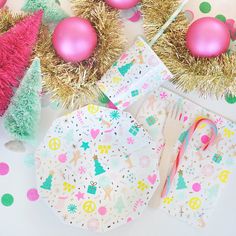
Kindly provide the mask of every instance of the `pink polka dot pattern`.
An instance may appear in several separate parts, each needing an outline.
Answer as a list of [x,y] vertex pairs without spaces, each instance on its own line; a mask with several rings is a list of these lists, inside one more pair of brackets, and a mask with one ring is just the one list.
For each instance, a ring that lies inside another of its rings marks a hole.
[[37,189],[31,188],[33,189],[29,189],[27,193],[27,197],[29,201],[37,201],[39,199],[39,195]]
[[210,140],[209,136],[205,135],[204,134],[201,138],[201,140],[203,144],[207,144]]
[[192,188],[195,192],[199,192],[201,189],[201,185],[198,183],[194,183],[192,187]]
[[101,207],[98,209],[98,213],[102,216],[106,215],[107,211],[106,207]]
[[7,175],[9,171],[9,167],[7,163],[2,162],[1,164],[0,162],[0,175]]

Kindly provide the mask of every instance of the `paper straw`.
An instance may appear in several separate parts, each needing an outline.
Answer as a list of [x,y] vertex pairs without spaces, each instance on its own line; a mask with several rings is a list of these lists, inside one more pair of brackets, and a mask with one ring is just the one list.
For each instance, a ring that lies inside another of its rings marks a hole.
[[162,35],[164,32],[170,25],[174,20],[175,22],[176,17],[181,13],[185,6],[188,2],[190,0],[184,0],[179,6],[177,9],[173,14],[168,20],[161,28],[153,38],[149,44],[152,47]]
[[211,138],[207,144],[203,146],[202,150],[205,151],[209,146],[213,145],[217,136],[218,132],[217,128],[214,122],[208,119],[207,119],[204,118],[197,121],[192,125],[188,131],[185,139],[179,150],[178,155],[171,171],[167,178],[165,185],[162,192],[162,196],[160,197],[164,197],[168,195],[169,191],[171,186],[174,181],[177,171],[179,167],[180,162],[187,148],[192,137],[199,125],[203,123],[207,123],[211,128]]

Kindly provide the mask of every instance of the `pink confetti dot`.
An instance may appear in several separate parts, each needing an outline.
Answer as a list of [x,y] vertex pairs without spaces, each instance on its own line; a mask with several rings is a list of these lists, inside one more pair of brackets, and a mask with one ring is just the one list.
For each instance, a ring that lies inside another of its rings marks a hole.
[[67,157],[66,154],[62,154],[58,156],[58,160],[62,163],[65,163],[67,161]]
[[202,143],[205,144],[209,143],[210,139],[209,136],[205,135],[204,134],[201,138]]
[[39,195],[37,189],[31,188],[33,189],[29,189],[27,193],[27,197],[29,201],[37,201],[39,199]]
[[130,216],[127,220],[127,224],[128,223],[132,222],[132,218]]
[[9,171],[9,167],[7,163],[2,162],[1,164],[0,162],[0,175],[7,175]]
[[194,183],[192,187],[192,188],[195,192],[199,192],[201,189],[201,185],[198,183]]
[[100,207],[98,210],[99,214],[103,216],[106,215],[107,211],[106,207]]

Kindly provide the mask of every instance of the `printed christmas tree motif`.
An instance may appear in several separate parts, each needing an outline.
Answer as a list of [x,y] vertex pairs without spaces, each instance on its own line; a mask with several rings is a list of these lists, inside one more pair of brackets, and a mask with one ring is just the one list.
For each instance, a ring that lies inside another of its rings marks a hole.
[[44,11],[44,15],[43,19],[44,23],[57,23],[63,19],[69,17],[55,0],[26,0],[24,5],[22,8],[23,11],[28,12],[34,12],[38,10],[42,10]]
[[105,171],[98,159],[99,158],[95,155],[93,158],[94,160],[95,170],[95,174],[96,176],[101,174],[105,173]]
[[52,184],[52,180],[54,172],[52,170],[47,178],[40,187],[43,189],[47,190],[51,190]]
[[31,66],[24,77],[10,104],[8,109],[6,112],[4,119],[4,125],[6,129],[9,133],[11,135],[18,140],[25,141],[31,141],[35,139],[39,122],[40,120],[41,108],[40,93],[42,89],[41,74],[40,65],[40,61],[37,57],[33,62]]
[[121,74],[121,75],[125,76],[129,71],[134,64],[135,62],[135,60],[134,60],[130,63],[126,64],[123,66],[118,68],[118,69]]
[[37,40],[38,34],[40,27],[43,12],[38,10],[34,15],[26,17],[25,19],[19,22],[7,32],[0,36],[0,79],[0,116],[2,116],[5,112],[8,107],[11,98],[14,94],[14,89],[18,87],[27,67],[28,67],[33,48]]
[[178,172],[179,174],[177,186],[176,190],[177,188],[177,190],[186,189],[187,187],[185,181],[183,177],[183,173],[181,170]]
[[118,213],[122,213],[122,212],[125,207],[125,205],[122,197],[120,196],[117,200],[117,201],[114,207],[115,207]]

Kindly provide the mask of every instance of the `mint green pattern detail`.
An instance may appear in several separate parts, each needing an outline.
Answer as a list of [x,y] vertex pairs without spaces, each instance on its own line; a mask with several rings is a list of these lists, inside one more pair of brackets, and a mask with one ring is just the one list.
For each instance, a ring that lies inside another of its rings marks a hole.
[[26,73],[20,85],[12,99],[7,111],[4,117],[4,124],[5,128],[12,137],[18,140],[22,141],[26,141],[32,144],[36,139],[41,113],[41,103],[40,94],[42,90],[42,79],[40,65],[40,61],[37,57],[33,62],[31,66]]
[[26,0],[22,8],[23,11],[32,13],[33,12],[40,10],[42,10],[44,11],[43,20],[44,23],[57,23],[63,19],[69,17],[69,16],[60,6],[55,0]]

